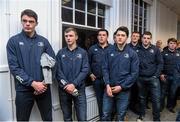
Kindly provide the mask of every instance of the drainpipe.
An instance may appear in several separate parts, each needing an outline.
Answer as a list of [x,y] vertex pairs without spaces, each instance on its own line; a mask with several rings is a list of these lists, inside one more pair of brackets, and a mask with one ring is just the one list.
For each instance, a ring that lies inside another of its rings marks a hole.
[[[14,101],[13,95],[13,91],[14,87],[13,89],[13,83],[12,82],[14,81],[10,73],[10,70],[9,72],[10,76],[9,74],[10,79],[9,77],[10,81],[10,98],[7,100],[11,102],[11,110],[12,114],[11,112],[12,116],[12,119],[15,120],[15,115],[14,117],[15,113],[15,108],[13,100]],[[5,7],[6,11],[6,14],[5,12],[7,23],[7,28],[8,28],[7,32],[9,33],[7,35],[10,39],[10,15],[11,17],[10,8],[10,0],[6,0],[5,3],[6,1],[6,9]]]

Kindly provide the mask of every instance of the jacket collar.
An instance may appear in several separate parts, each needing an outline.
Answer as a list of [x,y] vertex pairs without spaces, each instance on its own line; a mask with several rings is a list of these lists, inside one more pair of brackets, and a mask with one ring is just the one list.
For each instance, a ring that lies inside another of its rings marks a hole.
[[31,37],[28,36],[24,31],[23,29],[21,33],[24,35],[22,36],[25,36],[27,38],[33,39],[37,37],[37,35],[36,30],[33,36]]

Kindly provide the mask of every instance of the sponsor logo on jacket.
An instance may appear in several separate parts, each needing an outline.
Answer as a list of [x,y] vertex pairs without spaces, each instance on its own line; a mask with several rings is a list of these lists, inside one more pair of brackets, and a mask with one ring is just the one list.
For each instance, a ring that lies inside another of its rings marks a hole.
[[44,43],[42,42],[38,42],[38,46],[41,47],[45,46],[44,45]]

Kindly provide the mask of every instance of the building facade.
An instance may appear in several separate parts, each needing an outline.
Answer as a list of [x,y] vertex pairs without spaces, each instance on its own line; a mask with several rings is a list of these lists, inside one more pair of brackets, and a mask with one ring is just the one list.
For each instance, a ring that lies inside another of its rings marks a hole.
[[[113,44],[113,34],[116,29],[120,26],[127,26],[131,32],[135,30],[139,31],[142,33],[147,30],[152,32],[153,36],[153,43],[159,39],[163,40],[163,44],[165,45],[166,41],[169,37],[173,37],[177,38],[177,32],[178,18],[176,14],[164,5],[158,0],[1,0],[0,3],[0,71],[0,103],[1,101],[0,110],[0,121],[10,120],[8,121],[16,120],[15,113],[15,92],[13,78],[10,73],[7,62],[6,51],[6,45],[9,38],[10,37],[20,32],[21,28],[20,17],[21,11],[28,8],[36,11],[39,17],[39,23],[37,27],[37,32],[47,38],[50,42],[53,48],[56,53],[64,46],[63,30],[67,27],[72,26],[78,29],[80,39],[79,40],[79,45],[86,49],[97,39],[95,33],[97,29],[102,28],[106,28],[109,32],[109,42]],[[88,109],[88,120],[95,120],[98,116],[97,105],[95,95],[90,82],[87,81],[86,93],[87,97]],[[53,120],[63,120],[58,96],[57,83],[55,82],[52,86],[53,116]],[[41,120],[40,115],[38,111],[36,106],[34,106],[30,121],[31,120]]]

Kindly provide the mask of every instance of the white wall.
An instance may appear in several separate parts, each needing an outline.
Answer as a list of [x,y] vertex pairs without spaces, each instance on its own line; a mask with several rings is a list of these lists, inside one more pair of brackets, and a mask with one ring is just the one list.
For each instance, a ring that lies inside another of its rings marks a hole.
[[106,27],[110,33],[110,36],[109,36],[112,43],[113,43],[113,34],[116,30],[117,28],[121,26],[125,26],[129,28],[129,31],[131,31],[131,12],[130,14],[131,8],[131,0],[113,0],[112,7],[110,8],[110,12],[109,17],[106,18],[109,18],[109,25],[106,25]]
[[150,26],[152,27],[150,27],[153,33],[153,43],[155,43],[155,41],[159,40],[159,39],[163,41],[163,45],[165,46],[168,38],[177,37],[177,22],[178,20],[177,15],[163,4],[160,2],[155,0],[152,7],[151,20],[152,20]]
[[14,115],[12,111],[14,110],[13,107],[12,91],[11,86],[10,77],[9,70],[7,65],[6,50],[6,45],[9,35],[9,21],[7,8],[8,4],[6,0],[1,0],[0,3],[0,38],[0,103],[1,101],[0,108],[0,120],[2,121],[9,120],[9,121],[13,119]]
[[177,32],[177,39],[180,40],[180,20],[178,21]]

